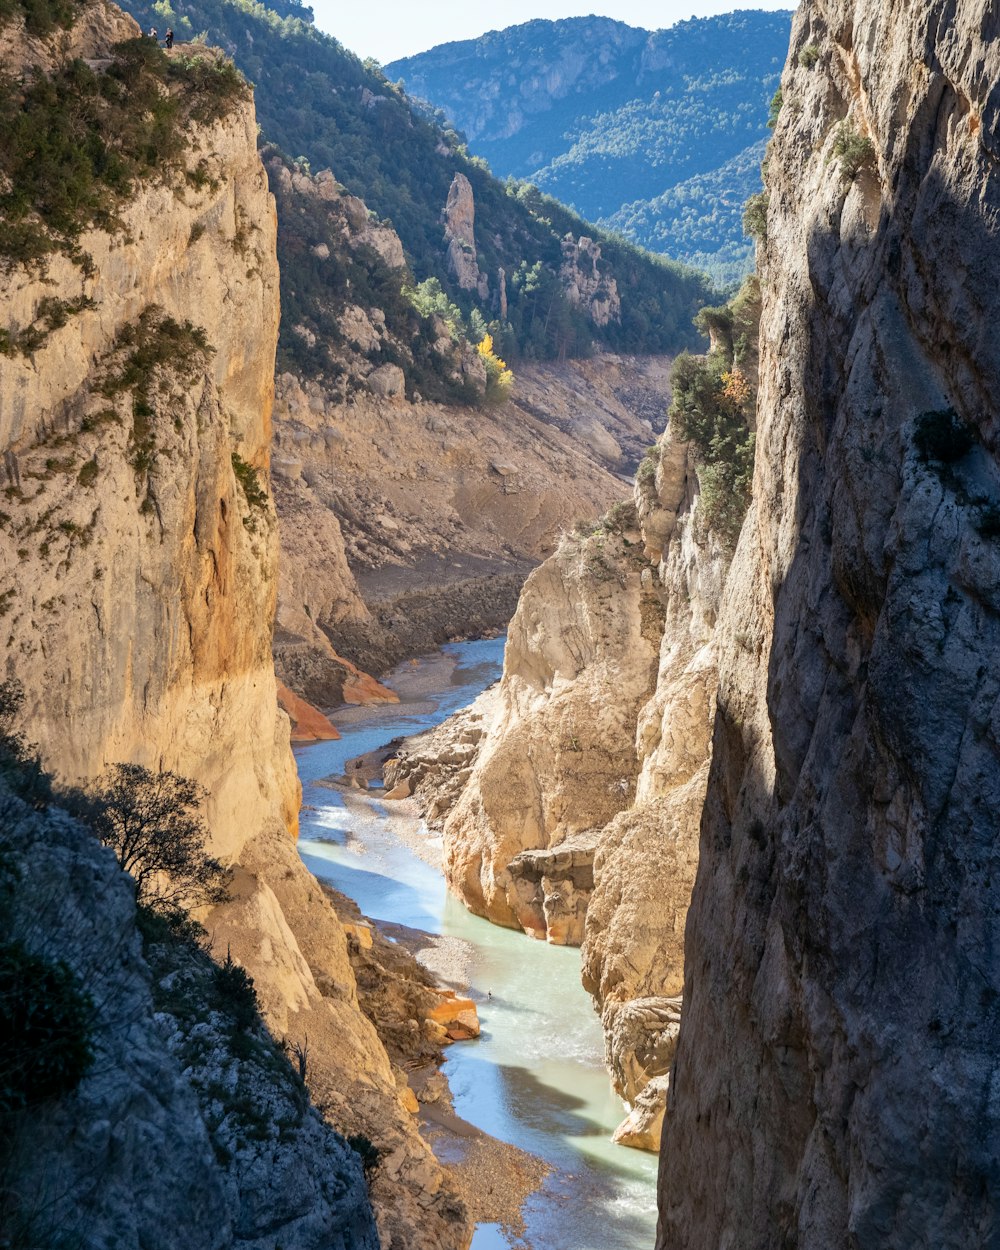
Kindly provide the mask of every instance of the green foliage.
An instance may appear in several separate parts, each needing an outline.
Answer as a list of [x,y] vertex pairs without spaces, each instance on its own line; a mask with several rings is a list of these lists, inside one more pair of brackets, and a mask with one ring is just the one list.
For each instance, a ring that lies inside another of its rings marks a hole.
[[845,120],[838,128],[832,150],[832,156],[840,160],[842,176],[846,182],[852,180],[861,169],[873,162],[875,155],[874,145],[870,139],[862,135]]
[[115,344],[113,362],[99,388],[100,392],[110,398],[131,391],[132,401],[132,422],[128,450],[129,460],[139,482],[146,480],[155,463],[157,452],[155,431],[158,408],[163,396],[162,388],[154,386],[163,370],[184,384],[191,384],[203,368],[207,359],[214,351],[208,342],[205,330],[187,321],[180,323],[164,315],[159,307],[147,306],[135,324],[122,327]]
[[26,31],[33,36],[42,37],[47,36],[57,29],[68,30],[72,28],[79,10],[84,5],[78,0],[0,0],[0,29],[20,14],[23,15]]
[[[510,300],[509,325],[497,328],[497,347],[506,358],[586,354],[595,339],[608,347],[634,351],[672,351],[695,344],[689,321],[709,292],[704,277],[650,257],[624,241],[608,238],[535,188],[498,182],[480,163],[462,154],[460,142],[421,113],[373,64],[366,65],[290,8],[287,17],[253,0],[172,0],[172,9],[230,54],[256,86],[255,99],[263,135],[282,152],[300,154],[313,169],[332,169],[342,184],[399,233],[410,269],[409,285],[415,287],[434,277],[468,323],[476,309],[487,323],[498,318],[497,271],[502,266],[509,278],[523,263],[530,271],[538,262],[555,278],[561,264],[561,238],[568,232],[601,237],[608,273],[615,275],[624,300],[622,324],[595,331],[559,292],[539,321],[532,292],[520,308],[518,292]],[[283,242],[280,235],[289,227],[279,199],[279,243],[285,328],[280,349],[283,365],[307,362],[313,372],[332,372],[320,334],[313,345],[292,327],[317,321],[318,291],[349,281],[311,254],[307,224],[292,222],[295,239]],[[472,184],[476,205],[476,243],[480,268],[490,278],[491,292],[483,307],[476,294],[460,290],[448,269],[440,216],[456,171],[464,174]],[[408,382],[429,399],[448,392],[422,326],[407,370]],[[381,287],[392,303],[391,286],[376,264],[359,283]],[[144,27],[157,19],[146,0],[126,6]]]
[[767,123],[768,129],[774,129],[777,124],[783,103],[783,92],[780,86],[774,94],[770,102]]
[[[457,128],[477,131],[472,146],[498,173],[528,179],[591,219],[607,218],[624,206],[651,199],[693,177],[715,170],[764,136],[767,101],[777,85],[789,41],[789,13],[739,13],[681,22],[653,34],[599,18],[541,21],[490,32],[475,40],[446,44],[387,66],[389,78],[404,77],[409,92],[443,109]],[[543,81],[556,65],[570,61],[583,64],[570,89],[559,95],[530,87],[523,92],[510,91],[511,66],[523,84]],[[705,199],[698,210],[711,212],[711,200]]]
[[231,454],[231,461],[234,472],[249,507],[261,509],[267,507],[268,495],[260,483],[258,471],[235,452]]
[[917,418],[914,430],[914,444],[918,455],[923,462],[941,465],[951,465],[965,457],[973,448],[975,439],[972,429],[951,409],[924,412]]
[[745,201],[761,189],[761,165],[767,142],[761,138],[714,170],[692,176],[653,198],[630,203],[602,220],[601,224],[654,251],[666,253],[684,263],[705,270],[720,290],[738,284],[753,270],[753,247],[747,243],[742,223],[742,212]]
[[200,813],[206,794],[196,783],[169,771],[154,772],[138,764],[119,763],[102,773],[86,795],[77,797],[76,808],[102,842],[114,851],[120,866],[135,882],[137,902],[151,910],[167,913],[225,900],[231,873],[203,850],[209,834]]
[[[343,340],[338,318],[350,304],[378,308],[385,317],[386,338],[403,346],[408,355],[395,357],[388,346],[368,355],[373,365],[396,363],[405,369],[408,395],[418,391],[424,398],[439,402],[476,402],[475,388],[452,377],[453,368],[432,349],[440,331],[435,328],[434,314],[441,312],[453,326],[453,337],[460,338],[465,332],[463,313],[445,297],[439,281],[433,277],[413,287],[406,270],[391,269],[381,255],[368,245],[349,246],[343,242],[344,219],[357,211],[355,206],[329,201],[318,195],[302,194],[288,185],[282,171],[309,174],[302,162],[291,162],[271,145],[262,151],[279,213],[278,255],[281,278],[282,314],[277,367],[335,381],[344,370],[334,355]],[[319,244],[329,249],[329,258],[316,254]]]
[[14,676],[0,682],[0,780],[9,790],[34,808],[44,808],[51,797],[51,784],[41,765],[36,747],[28,742],[19,725],[23,713],[24,691],[21,682]]
[[51,962],[30,953],[21,942],[0,942],[0,1113],[24,1110],[71,1093],[84,1077],[94,1059],[91,1032],[93,1004],[81,988],[75,975],[63,961]]
[[753,427],[756,399],[757,333],[760,311],[759,284],[751,277],[733,300],[723,308],[702,310],[702,325],[712,325],[714,348],[706,358],[683,354],[675,361],[671,377],[673,397],[668,419],[677,436],[691,443],[698,467],[702,514],[707,525],[727,548],[734,547],[751,496],[755,437]]
[[817,63],[820,57],[820,50],[818,46],[814,44],[806,45],[799,53],[798,58],[798,64],[805,69],[812,69]]
[[0,354],[10,356],[18,354],[30,356],[41,347],[53,331],[63,327],[70,317],[86,309],[93,309],[96,303],[90,298],[82,295],[68,300],[55,297],[45,297],[40,301],[31,324],[16,332],[0,329]]
[[[639,523],[634,502],[629,499],[615,502],[600,519],[600,527],[607,534],[611,534],[623,537],[627,531],[635,529]],[[643,464],[648,463],[652,466],[652,460],[644,460]]]
[[98,466],[96,458],[93,458],[82,465],[78,473],[77,480],[79,485],[86,487],[92,486],[96,483],[98,475]]
[[24,82],[0,72],[0,121],[4,134],[0,157],[0,264],[39,264],[50,252],[61,251],[86,268],[90,260],[78,249],[81,233],[93,227],[114,231],[121,227],[117,215],[138,180],[166,176],[177,166],[185,150],[186,127],[192,119],[206,121],[223,114],[246,88],[234,69],[208,54],[188,60],[168,58],[152,39],[138,38],[117,45],[109,67],[95,70],[80,59],[68,62],[48,76],[38,73]]
[[468,332],[462,310],[450,300],[436,276],[414,286],[404,286],[403,291],[421,317],[428,318],[436,316],[444,321],[452,338],[456,340],[467,336]]
[[364,1171],[365,1177],[369,1180],[377,1168],[381,1157],[381,1152],[368,1137],[362,1134],[356,1134],[347,1137],[347,1143],[359,1157]]
[[769,204],[769,195],[763,191],[752,196],[746,201],[743,214],[743,227],[745,234],[761,241],[766,241],[767,235],[767,216]]
[[213,968],[214,997],[218,1008],[231,1018],[234,1028],[244,1032],[260,1023],[260,1007],[253,979],[243,967],[232,960],[231,951],[227,950],[226,960]]

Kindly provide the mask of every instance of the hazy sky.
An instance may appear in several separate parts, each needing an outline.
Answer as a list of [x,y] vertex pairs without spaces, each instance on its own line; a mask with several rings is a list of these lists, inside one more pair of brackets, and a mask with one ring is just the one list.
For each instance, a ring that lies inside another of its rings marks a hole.
[[555,19],[596,13],[650,29],[663,28],[693,16],[706,16],[747,8],[774,10],[795,8],[794,0],[675,0],[615,0],[611,3],[594,0],[508,0],[495,10],[471,0],[434,0],[430,3],[408,0],[311,0],[317,25],[363,57],[373,56],[383,64],[452,40],[477,37],[487,30],[518,24],[536,18]]

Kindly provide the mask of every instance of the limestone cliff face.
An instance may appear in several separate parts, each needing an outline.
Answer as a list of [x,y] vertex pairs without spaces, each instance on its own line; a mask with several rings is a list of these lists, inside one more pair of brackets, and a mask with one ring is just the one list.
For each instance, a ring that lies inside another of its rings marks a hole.
[[462,173],[456,173],[452,182],[444,210],[444,233],[447,250],[448,267],[463,290],[475,290],[481,299],[486,299],[489,292],[489,277],[479,271],[474,230],[475,211],[473,190],[469,180]]
[[646,1095],[643,1111],[620,1129],[620,1141],[656,1150],[664,1103],[665,1084],[676,1039],[683,973],[683,931],[696,866],[700,818],[708,772],[717,675],[714,628],[728,557],[705,527],[699,511],[698,479],[689,447],[668,431],[636,480],[636,497],[645,550],[664,610],[655,686],[637,718],[634,742],[639,769],[632,803],[602,830],[594,866],[595,885],[587,913],[582,979],[602,1014],[608,1062],[616,1090],[632,1104],[654,1079],[657,1087]]
[[[277,530],[268,472],[278,307],[274,209],[258,154],[252,99],[244,93],[214,125],[188,116],[180,163],[134,185],[117,229],[86,231],[79,243],[92,260],[83,268],[54,253],[45,270],[9,262],[0,275],[6,354],[0,387],[0,438],[6,481],[0,549],[6,668],[26,689],[25,729],[40,744],[44,765],[64,780],[87,781],[114,760],[131,760],[191,777],[205,786],[213,852],[235,868],[232,901],[202,917],[222,957],[227,950],[253,974],[268,1023],[276,1036],[309,1043],[309,1084],[331,1123],[346,1134],[363,1133],[385,1152],[373,1190],[382,1247],[459,1247],[469,1240],[469,1219],[413,1121],[387,1053],[360,1007],[343,928],[294,848],[298,789],[285,715],[277,710],[270,641],[277,589]],[[101,73],[117,41],[137,35],[136,24],[103,1],[80,10],[69,43]],[[6,65],[24,71],[40,57],[17,23],[4,27]],[[64,56],[58,36],[43,48],[50,69]],[[45,298],[60,300],[67,315],[44,321]],[[175,47],[172,57],[211,54]]]
[[633,743],[638,712],[652,691],[662,622],[661,605],[644,564],[635,518],[622,508],[616,521],[587,536],[566,536],[556,553],[529,577],[510,626],[495,721],[484,739],[470,781],[444,825],[444,870],[452,887],[472,910],[490,919],[560,943],[580,943],[592,876],[593,855],[599,831],[632,800],[638,767]]
[[[259,1024],[234,1031],[223,1001],[213,990],[212,963],[199,951],[174,944],[144,946],[137,924],[134,889],[113,858],[89,832],[54,808],[38,813],[9,793],[5,780],[0,786],[4,856],[0,880],[4,901],[0,943],[22,942],[34,957],[65,963],[91,1001],[85,1024],[94,1055],[80,1085],[64,1095],[12,1113],[5,1105],[1,1161],[0,1226],[11,1245],[55,1246],[68,1240],[100,1247],[154,1245],[170,1250],[286,1247],[290,1250],[376,1250],[379,1244],[359,1157],[320,1120],[284,1057]],[[9,1073],[14,1038],[6,1040],[5,1073]]]
[[505,626],[516,606],[518,593],[530,568],[552,551],[563,528],[603,512],[622,491],[621,469],[637,460],[653,436],[651,420],[663,410],[669,361],[606,357],[559,366],[529,365],[518,372],[515,397],[500,410],[382,398],[360,391],[346,401],[338,387],[284,373],[278,380],[273,486],[283,528],[275,652],[283,680],[316,704],[337,703],[343,684],[329,655],[346,656],[366,670],[380,674],[400,660],[454,637]]
[[[61,254],[50,258],[45,274],[15,264],[0,274],[0,302],[11,334],[33,324],[46,297],[91,300],[29,355],[15,354],[4,361],[0,416],[8,501],[0,554],[7,666],[21,678],[28,695],[27,718],[48,762],[68,781],[94,776],[110,760],[127,758],[197,776],[211,795],[208,815],[220,849],[234,856],[261,819],[296,820],[297,787],[284,718],[277,713],[269,652],[275,588],[276,526],[269,498],[252,508],[234,471],[233,456],[266,478],[269,452],[273,357],[278,315],[273,206],[256,152],[253,105],[247,97],[214,125],[191,127],[184,168],[166,180],[138,185],[115,234],[92,230],[80,242],[93,259],[89,276]],[[107,57],[109,41],[134,37],[138,27],[122,13],[102,3],[77,24],[72,43]],[[125,378],[137,359],[153,359],[142,377]],[[191,321],[197,336],[173,330]],[[196,183],[184,177],[202,166]]]
[[1000,200],[995,123],[1000,54],[995,14],[982,4],[807,0],[798,11],[767,177],[770,203],[760,260],[764,302],[754,498],[725,592],[718,631],[720,683],[699,868],[686,935],[685,999],[661,1166],[661,1247],[972,1247],[990,1244],[997,1193],[995,1080],[997,903],[991,873],[1000,785],[997,757],[998,553],[994,520],[999,499],[995,403],[1000,362],[992,337],[1000,296],[995,278]]
[[571,303],[584,309],[595,325],[602,327],[621,319],[621,301],[616,278],[601,271],[601,244],[585,236],[575,239],[568,234],[562,243],[562,260],[560,274],[567,296]]
[[690,448],[668,432],[643,463],[635,487],[635,506],[617,504],[597,534],[570,539],[528,580],[510,631],[501,686],[434,733],[407,743],[401,758],[387,767],[386,780],[422,797],[429,819],[444,820],[446,864],[453,886],[473,910],[552,941],[583,944],[583,980],[602,1014],[608,1062],[616,1090],[634,1107],[616,1135],[624,1144],[657,1150],[680,1013],[684,923],[696,869],[699,826],[708,773],[717,673],[713,632],[728,558],[707,529],[700,514],[698,479]]
[[[362,202],[348,195],[328,171],[313,176],[269,150],[264,157],[278,204],[286,318],[279,353],[273,468],[275,498],[283,526],[274,653],[280,678],[291,688],[319,705],[388,696],[352,666],[381,674],[400,660],[448,640],[507,625],[527,571],[554,549],[560,530],[601,513],[621,492],[621,475],[632,471],[661,421],[668,390],[669,359],[602,356],[591,360],[518,366],[513,396],[502,408],[484,406],[485,368],[478,353],[443,311],[418,313],[407,290],[400,241],[390,227],[375,223]],[[456,192],[455,221],[471,227],[473,208]]]

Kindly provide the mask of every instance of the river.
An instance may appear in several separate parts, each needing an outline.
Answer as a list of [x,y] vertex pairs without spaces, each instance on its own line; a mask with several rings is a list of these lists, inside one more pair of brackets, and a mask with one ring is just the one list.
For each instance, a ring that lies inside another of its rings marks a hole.
[[[501,674],[503,639],[450,645],[435,656],[400,666],[386,681],[400,694],[401,704],[351,710],[345,719],[334,717],[343,739],[299,749],[296,754],[303,790],[300,851],[309,870],[355,900],[366,916],[464,940],[468,944],[470,981],[480,1000],[481,1038],[449,1047],[445,1066],[457,1114],[485,1131],[542,1157],[554,1167],[542,1188],[525,1204],[526,1242],[535,1250],[642,1250],[655,1240],[655,1157],[611,1144],[611,1133],[625,1112],[603,1065],[603,1041],[599,1021],[581,984],[579,950],[544,944],[474,917],[447,891],[442,874],[409,849],[393,829],[400,818],[374,792],[346,799],[321,780],[342,775],[347,759],[435,725],[469,702]],[[520,1245],[496,1225],[479,1225],[472,1250],[499,1250]]]

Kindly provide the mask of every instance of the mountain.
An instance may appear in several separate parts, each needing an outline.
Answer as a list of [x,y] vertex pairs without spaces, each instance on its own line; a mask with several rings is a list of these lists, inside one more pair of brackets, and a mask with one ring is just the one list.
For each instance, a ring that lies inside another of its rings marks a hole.
[[[677,351],[696,342],[690,318],[709,293],[703,279],[605,235],[537,190],[496,180],[481,162],[467,156],[457,136],[422,114],[370,61],[364,63],[312,24],[310,10],[285,3],[280,12],[251,0],[137,0],[126,6],[143,27],[173,25],[179,40],[196,36],[224,49],[253,83],[263,138],[316,171],[329,168],[344,187],[400,235],[412,283],[436,280],[467,319],[475,312],[492,327],[499,351],[508,356],[542,358],[585,355],[595,346],[636,352]],[[584,261],[601,289],[617,288],[622,303],[606,316],[583,306],[580,285],[564,275],[566,236],[590,238],[600,245],[599,255]]]
[[[386,66],[387,77],[403,80],[407,91],[442,110],[498,175],[524,178],[578,211],[644,245],[685,260],[712,264],[716,253],[732,262],[734,241],[745,263],[750,251],[740,232],[740,212],[728,193],[728,168],[718,180],[709,177],[735,159],[743,170],[767,133],[768,104],[776,88],[788,45],[790,12],[742,11],[721,16],[682,22],[666,30],[651,32],[599,17],[533,21],[470,40],[446,44]],[[701,225],[695,238],[674,204],[661,200],[681,186]],[[749,181],[743,172],[738,187],[745,191]],[[747,194],[760,189],[757,176]]]

